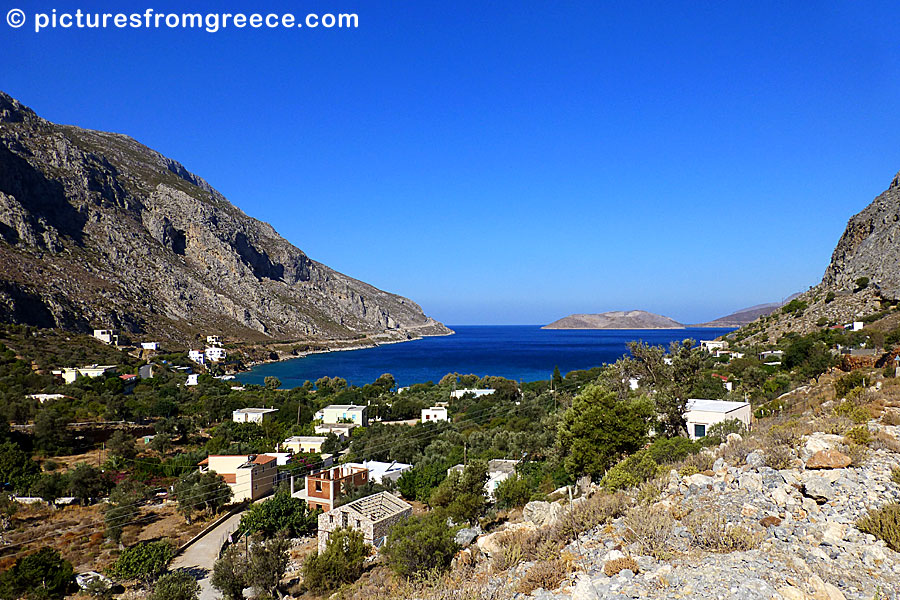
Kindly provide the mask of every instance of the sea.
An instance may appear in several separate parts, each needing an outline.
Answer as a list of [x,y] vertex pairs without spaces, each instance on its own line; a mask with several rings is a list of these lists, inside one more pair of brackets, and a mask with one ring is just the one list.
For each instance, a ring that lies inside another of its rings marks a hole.
[[400,387],[430,381],[437,383],[445,374],[452,373],[501,376],[513,380],[525,382],[549,379],[557,365],[563,374],[575,370],[583,370],[614,362],[627,353],[627,342],[638,340],[654,345],[664,345],[689,338],[696,341],[712,339],[734,330],[729,328],[707,328],[620,330],[548,330],[536,325],[490,326],[459,325],[450,327],[455,331],[455,335],[432,337],[363,349],[322,353],[279,362],[262,364],[237,376],[238,381],[248,384],[263,384],[266,376],[273,376],[281,380],[283,388],[297,387],[325,376],[345,378],[349,384],[361,386],[374,381],[384,373],[391,373]]

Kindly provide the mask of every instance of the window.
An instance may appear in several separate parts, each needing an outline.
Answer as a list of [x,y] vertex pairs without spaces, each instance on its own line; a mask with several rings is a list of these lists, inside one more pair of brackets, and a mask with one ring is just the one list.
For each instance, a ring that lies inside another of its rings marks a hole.
[[316,481],[315,484],[315,491],[320,492],[322,491],[322,486],[320,481]]
[[333,524],[334,522],[334,517],[333,515],[329,515],[329,523]]
[[706,429],[706,425],[696,424],[695,423],[694,430],[695,437],[704,437],[705,435]]
[[342,516],[342,525],[343,527],[347,527],[349,523],[349,519],[347,513],[342,513],[341,518]]

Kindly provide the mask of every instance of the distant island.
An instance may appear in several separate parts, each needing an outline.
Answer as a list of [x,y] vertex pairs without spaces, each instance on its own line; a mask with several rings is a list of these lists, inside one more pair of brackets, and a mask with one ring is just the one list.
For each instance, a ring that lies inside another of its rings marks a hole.
[[543,327],[543,329],[673,329],[684,328],[684,325],[668,317],[640,310],[632,310],[628,311],[615,311],[593,314],[574,314],[558,320]]

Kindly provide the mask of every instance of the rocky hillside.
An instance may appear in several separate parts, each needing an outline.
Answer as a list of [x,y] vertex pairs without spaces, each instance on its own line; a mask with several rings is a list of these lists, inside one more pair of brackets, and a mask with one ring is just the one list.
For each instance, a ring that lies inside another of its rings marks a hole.
[[888,298],[900,298],[900,230],[900,173],[893,179],[888,189],[876,198],[863,210],[851,218],[833,253],[831,261],[826,270],[822,283],[830,288],[848,290],[853,289],[858,278],[867,277],[871,285]]
[[343,275],[313,260],[280,236],[270,225],[247,216],[203,180],[176,162],[126,136],[52,124],[7,95],[0,93],[0,320],[85,331],[95,328],[112,328],[185,344],[201,332],[217,332],[231,338],[258,341],[273,339],[351,339],[375,336],[387,340],[449,333],[449,329],[425,315],[416,303]]
[[543,327],[543,329],[660,329],[683,328],[682,324],[668,317],[640,310],[633,310],[629,311],[614,311],[596,314],[574,314],[558,320]]

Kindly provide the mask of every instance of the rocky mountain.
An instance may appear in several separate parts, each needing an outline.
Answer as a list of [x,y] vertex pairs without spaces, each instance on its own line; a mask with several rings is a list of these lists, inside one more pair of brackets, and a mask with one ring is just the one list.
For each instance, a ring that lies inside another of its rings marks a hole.
[[[702,324],[692,325],[694,327],[709,327],[713,328],[736,327],[741,327],[750,323],[763,316],[766,316],[778,310],[783,304],[779,302],[761,304],[742,309],[730,314]],[[785,303],[799,296],[801,294],[794,294],[786,298]]]
[[180,164],[126,136],[51,123],[7,95],[0,93],[0,320],[83,331],[95,328],[112,328],[186,344],[201,332],[217,332],[227,337],[256,341],[275,339],[397,339],[450,333],[446,327],[427,316],[416,303],[349,277],[315,261],[284,239],[269,225],[247,216],[207,183]]
[[670,318],[641,310],[633,310],[629,311],[614,311],[595,314],[574,314],[558,320],[543,327],[543,329],[666,329],[681,328],[685,326]]
[[876,198],[863,210],[851,218],[833,253],[831,261],[824,274],[823,284],[831,288],[850,290],[854,288],[858,279],[865,277],[869,279],[871,285],[887,298],[900,298],[900,172],[893,179],[888,189]]

